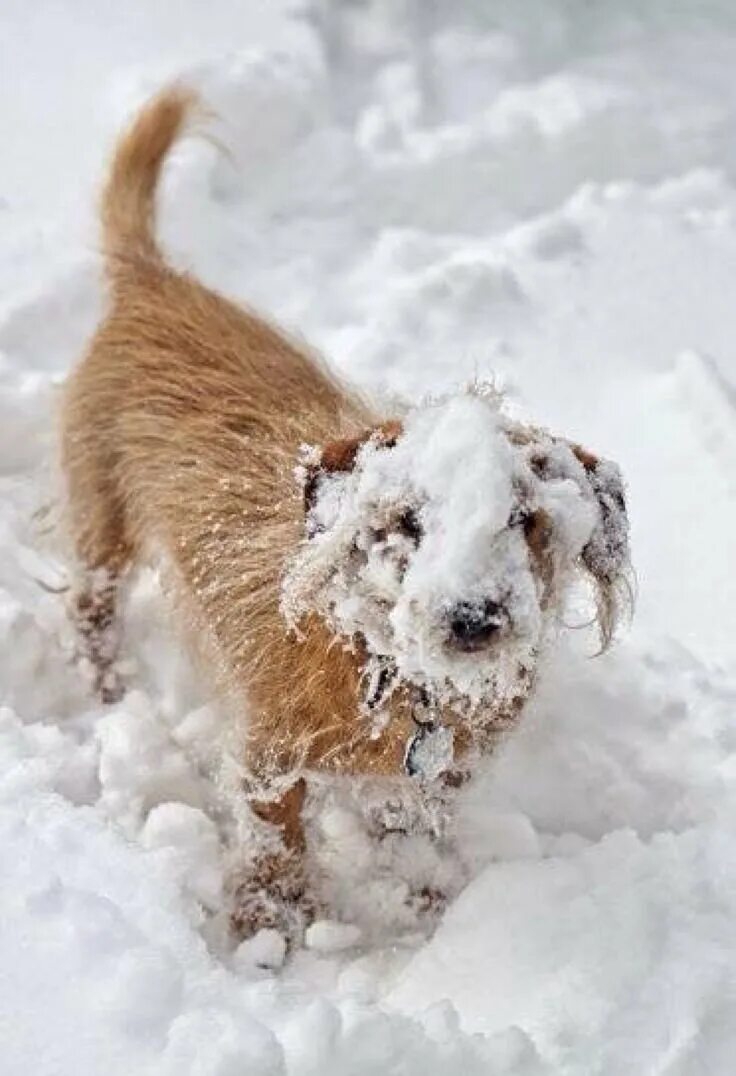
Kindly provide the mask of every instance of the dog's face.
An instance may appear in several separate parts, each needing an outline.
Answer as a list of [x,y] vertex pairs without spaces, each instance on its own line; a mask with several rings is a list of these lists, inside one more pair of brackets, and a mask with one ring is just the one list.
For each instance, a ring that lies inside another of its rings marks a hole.
[[367,655],[366,701],[401,684],[421,689],[423,697],[467,711],[482,705],[503,706],[526,693],[545,637],[576,574],[588,574],[596,586],[603,641],[608,642],[615,621],[616,595],[628,563],[627,522],[619,469],[560,439],[514,424],[502,414],[497,398],[470,394],[414,410],[400,422],[389,422],[353,439],[333,442],[307,456],[303,470],[306,537],[285,579],[284,611],[293,624],[304,614],[318,612],[337,634]]

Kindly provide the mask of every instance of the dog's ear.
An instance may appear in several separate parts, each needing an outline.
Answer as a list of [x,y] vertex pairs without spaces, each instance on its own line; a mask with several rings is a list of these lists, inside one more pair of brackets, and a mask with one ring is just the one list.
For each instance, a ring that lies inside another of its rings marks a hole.
[[557,446],[566,445],[581,466],[583,474],[571,475],[557,453],[548,451],[543,442],[536,444],[533,436],[523,430],[514,432],[515,443],[532,446],[530,463],[535,473],[544,480],[559,477],[574,477],[584,496],[595,500],[598,510],[598,521],[580,555],[580,563],[589,576],[595,589],[598,623],[603,651],[610,643],[616,626],[623,612],[633,605],[633,592],[630,579],[629,548],[628,538],[629,528],[623,484],[620,472],[616,465],[595,455],[578,444],[554,438],[551,443]]
[[320,480],[324,475],[349,472],[353,469],[359,451],[367,442],[372,440],[381,447],[390,448],[395,445],[402,431],[402,426],[399,420],[389,420],[365,430],[353,437],[335,440],[327,443],[321,451],[318,461],[307,466],[304,484],[304,507],[307,514],[313,508]]
[[599,520],[581,554],[581,562],[594,582],[602,649],[606,649],[610,642],[623,607],[629,607],[633,599],[629,576],[629,527],[623,483],[619,469],[615,464],[597,457],[578,444],[570,444],[571,450],[584,469],[586,477],[599,509]]

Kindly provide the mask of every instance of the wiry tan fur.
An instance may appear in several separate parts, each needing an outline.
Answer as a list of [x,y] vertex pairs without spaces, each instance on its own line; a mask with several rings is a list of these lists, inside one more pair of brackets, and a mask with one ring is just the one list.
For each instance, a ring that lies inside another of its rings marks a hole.
[[[96,667],[98,686],[106,698],[115,698],[114,649],[104,641],[114,618],[117,587],[126,570],[145,555],[162,555],[191,615],[246,713],[244,766],[253,778],[251,794],[256,814],[283,836],[281,851],[261,864],[238,922],[244,930],[273,922],[254,895],[259,884],[275,898],[296,901],[303,895],[301,809],[304,788],[272,796],[268,789],[284,775],[318,769],[347,773],[401,774],[405,748],[413,727],[408,700],[398,693],[388,729],[373,740],[360,710],[362,654],[344,649],[316,616],[304,623],[298,636],[286,630],[279,608],[281,582],[288,559],[304,536],[304,505],[293,473],[301,445],[331,443],[335,467],[352,441],[383,420],[315,357],[268,323],[165,264],[154,235],[155,195],[161,165],[199,106],[191,92],[177,86],[163,92],[144,109],[117,148],[102,203],[103,244],[110,289],[109,308],[85,355],[66,385],[62,414],[62,459],[67,482],[69,525],[82,571],[77,607],[85,651]],[[494,715],[501,726],[516,715]]]

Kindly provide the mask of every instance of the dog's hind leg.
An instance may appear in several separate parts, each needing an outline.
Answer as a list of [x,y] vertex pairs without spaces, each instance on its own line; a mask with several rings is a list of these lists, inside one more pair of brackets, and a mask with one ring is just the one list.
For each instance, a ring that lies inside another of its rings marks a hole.
[[93,674],[94,689],[103,703],[112,703],[119,700],[123,693],[123,687],[115,667],[119,646],[119,629],[117,619],[117,602],[120,583],[120,574],[116,567],[101,566],[93,569],[84,566],[80,572],[80,578],[73,592],[71,612],[79,640],[79,656],[89,664]]
[[119,642],[117,608],[121,579],[132,557],[132,547],[127,537],[124,512],[116,497],[110,478],[110,469],[97,460],[93,451],[75,442],[67,456],[68,493],[67,504],[68,523],[77,559],[76,579],[71,593],[70,614],[78,635],[79,645],[78,656],[88,664],[92,671],[94,688],[104,703],[112,703],[122,696],[123,689],[115,668]]

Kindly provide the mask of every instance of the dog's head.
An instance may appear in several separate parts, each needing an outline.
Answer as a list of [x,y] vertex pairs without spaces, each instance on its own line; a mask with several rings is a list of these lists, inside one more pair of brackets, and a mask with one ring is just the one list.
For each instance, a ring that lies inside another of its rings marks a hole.
[[468,394],[416,409],[401,420],[378,425],[355,438],[338,440],[305,454],[302,470],[306,534],[285,578],[283,609],[292,625],[308,613],[319,613],[342,639],[366,656],[366,700],[401,684],[419,689],[424,697],[468,712],[479,705],[503,706],[526,693],[543,643],[574,578],[583,574],[594,583],[603,646],[608,644],[615,626],[628,563],[628,528],[621,477],[617,467],[568,442],[508,420],[494,395]]

